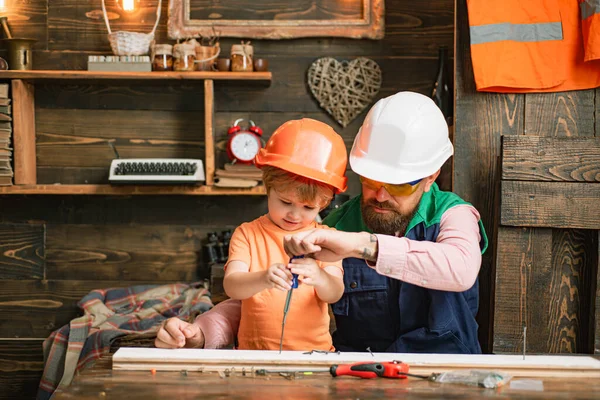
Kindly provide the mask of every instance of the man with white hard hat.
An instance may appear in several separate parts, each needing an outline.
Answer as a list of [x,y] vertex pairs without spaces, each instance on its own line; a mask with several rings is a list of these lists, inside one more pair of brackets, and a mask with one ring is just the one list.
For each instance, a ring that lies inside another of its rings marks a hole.
[[[350,167],[361,177],[362,193],[328,215],[323,223],[337,229],[306,231],[285,237],[284,247],[290,255],[309,255],[324,262],[343,259],[345,291],[341,300],[332,305],[337,328],[333,335],[333,345],[341,351],[456,353],[481,353],[475,317],[478,309],[479,296],[477,276],[481,265],[481,255],[487,247],[487,238],[478,213],[475,208],[453,193],[440,191],[435,182],[443,163],[454,153],[444,116],[431,99],[418,93],[402,92],[380,100],[372,107],[355,139],[350,156]],[[156,342],[157,347],[224,347],[233,342],[239,321],[239,302],[225,301],[201,316],[192,324],[172,319],[159,331]]]

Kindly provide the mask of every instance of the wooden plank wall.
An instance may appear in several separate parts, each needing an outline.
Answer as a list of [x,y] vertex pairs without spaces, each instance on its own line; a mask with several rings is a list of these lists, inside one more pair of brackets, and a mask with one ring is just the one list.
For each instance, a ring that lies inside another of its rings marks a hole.
[[[502,155],[501,207],[498,261],[499,268],[496,280],[496,310],[494,347],[500,352],[511,352],[522,348],[522,326],[528,326],[528,352],[574,353],[594,353],[594,336],[600,337],[600,331],[596,331],[595,302],[598,265],[594,235],[600,226],[600,137],[561,137],[508,135],[503,137]],[[560,264],[553,260],[556,247],[552,240],[567,244],[583,242],[583,246],[559,250],[573,256],[561,259]],[[544,229],[535,244],[530,241],[531,229]],[[585,263],[571,264],[572,258],[583,258]],[[558,236],[552,238],[552,230],[547,228],[560,228]],[[593,240],[585,241],[584,234],[590,234]]]
[[[476,93],[470,57],[468,17],[465,0],[457,0],[456,84],[457,96],[455,130],[455,191],[478,208],[490,235],[492,246],[484,257],[480,292],[490,294],[482,297],[481,307],[486,308],[489,319],[481,322],[488,326],[481,331],[481,341],[495,352],[522,352],[522,327],[527,325],[528,351],[546,353],[588,353],[593,351],[588,322],[583,320],[593,314],[594,289],[596,280],[598,237],[597,230],[583,229],[538,227],[534,224],[527,227],[499,227],[495,224],[500,218],[499,164],[501,136],[523,135],[571,138],[600,136],[600,120],[596,117],[600,102],[597,90],[591,90],[543,94]],[[589,203],[595,200],[590,192]],[[590,220],[598,217],[589,215]]]
[[[202,257],[202,246],[207,232],[232,228],[265,212],[265,199],[255,197],[113,196],[2,196],[0,202],[0,384],[0,398],[33,398],[42,369],[41,341],[78,314],[76,302],[91,289],[144,282],[194,281],[206,277],[209,271]],[[204,100],[202,83],[181,82],[168,86],[150,83],[117,86],[40,83],[35,89],[36,102],[37,178],[39,183],[106,183],[108,164],[115,156],[108,144],[112,140],[122,157],[203,157]],[[308,67],[318,57],[331,56],[341,59],[367,56],[377,61],[383,70],[383,86],[378,98],[403,90],[429,93],[437,70],[438,45],[452,46],[454,5],[451,0],[429,0],[420,2],[388,1],[386,5],[386,38],[380,41],[323,38],[276,41],[253,41],[256,56],[267,58],[274,77],[271,87],[238,86],[234,83],[215,82],[215,126],[217,146],[225,137],[228,126],[237,118],[251,118],[269,134],[281,123],[292,118],[309,117],[325,121],[336,127],[350,147],[365,113],[343,130],[312,99],[305,81]],[[33,60],[35,69],[85,69],[88,54],[107,54],[110,50],[104,23],[99,16],[100,2],[88,0],[19,0],[10,3],[12,13],[20,17],[8,19],[13,35],[37,38]],[[150,31],[153,20],[155,0],[142,0],[142,11],[135,16],[124,16],[111,22],[114,30]],[[164,6],[157,34],[158,42],[166,42],[167,1]],[[360,191],[357,177],[350,175],[350,195]],[[222,40],[223,53],[228,56],[230,46],[240,40]],[[113,3],[107,2],[108,11],[117,12]],[[224,160],[221,152],[217,158],[217,165]]]

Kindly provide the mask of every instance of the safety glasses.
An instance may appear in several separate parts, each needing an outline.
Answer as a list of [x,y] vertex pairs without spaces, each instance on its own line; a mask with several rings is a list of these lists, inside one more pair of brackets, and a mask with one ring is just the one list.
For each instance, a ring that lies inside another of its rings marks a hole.
[[406,196],[410,195],[415,192],[418,186],[422,179],[416,180],[408,183],[400,184],[388,184],[369,179],[364,177],[360,176],[360,182],[369,188],[376,191],[383,187],[392,196]]

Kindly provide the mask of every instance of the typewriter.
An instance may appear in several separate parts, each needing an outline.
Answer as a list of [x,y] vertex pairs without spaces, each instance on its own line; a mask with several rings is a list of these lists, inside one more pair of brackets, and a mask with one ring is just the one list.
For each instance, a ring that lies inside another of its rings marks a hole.
[[196,159],[173,159],[163,158],[143,159],[139,158],[129,159],[118,159],[112,160],[109,173],[109,183],[114,184],[198,184],[206,180],[202,160]]

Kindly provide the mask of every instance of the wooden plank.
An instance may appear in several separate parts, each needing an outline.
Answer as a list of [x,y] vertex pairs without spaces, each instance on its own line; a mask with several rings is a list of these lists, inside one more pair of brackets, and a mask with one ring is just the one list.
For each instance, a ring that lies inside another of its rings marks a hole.
[[129,196],[8,196],[0,196],[0,210],[10,210],[10,213],[4,212],[0,213],[0,221],[26,223],[33,221],[41,223],[65,224],[91,224],[104,226],[114,224],[157,224],[164,225],[175,224],[186,225],[193,221],[194,224],[206,226],[220,226],[219,231],[235,227],[240,223],[254,219],[266,213],[267,207],[267,196],[245,196],[242,204],[237,196],[220,196],[216,198],[209,196],[137,196],[133,198]]
[[266,192],[263,185],[250,188],[222,188],[211,186],[175,186],[125,185],[121,186],[105,185],[88,185],[84,184],[78,185],[67,185],[55,184],[53,185],[29,185],[7,186],[0,187],[0,194],[31,194],[46,195],[51,194],[74,195],[265,195]]
[[[56,84],[50,81],[36,88],[36,100],[38,107],[49,108],[88,108],[164,110],[175,109],[179,111],[203,111],[204,94],[195,80],[140,81],[118,87],[109,80],[81,80],[75,85]],[[244,112],[251,110],[260,110],[264,112],[319,112],[325,114],[311,94],[306,84],[306,71],[315,60],[314,56],[274,56],[269,58],[269,67],[274,77],[285,77],[285,79],[274,79],[268,88],[242,81],[224,81],[215,82],[215,111]],[[424,60],[420,59],[400,59],[384,56],[373,56],[372,59],[378,63],[386,80],[373,102],[402,90],[411,90],[426,94],[430,92],[436,69],[436,58]],[[361,120],[366,114],[366,110],[356,118]],[[135,83],[135,91],[130,89]],[[144,101],[152,97],[152,102]],[[398,69],[399,62],[403,68]]]
[[[308,55],[316,58],[327,56],[344,56],[351,57],[381,54],[413,59],[418,58],[434,63],[437,55],[437,46],[444,44],[451,48],[453,39],[453,21],[454,7],[453,2],[446,0],[429,0],[420,3],[392,2],[385,3],[386,13],[386,23],[385,36],[382,40],[359,40],[343,38],[322,37],[318,39],[295,39],[292,46],[285,40],[262,41],[256,44],[256,50],[260,50],[261,57],[269,57],[273,55]],[[54,0],[48,10],[48,50],[61,51],[67,54],[56,58],[57,64],[51,63],[46,54],[51,52],[36,53],[36,58],[42,65],[36,69],[60,69],[61,61],[79,51],[87,51],[99,54],[110,54],[111,51],[107,37],[107,31],[100,13],[100,3],[80,0]],[[140,32],[150,32],[154,20],[156,0],[140,0],[138,12],[131,15],[118,11],[113,2],[106,2],[107,11],[116,13],[120,18],[110,21],[113,29]],[[167,36],[168,1],[163,1],[162,16],[155,37],[158,44],[170,42]],[[220,42],[222,51],[228,52],[232,44],[239,43],[239,39],[221,37]],[[83,62],[77,69],[85,69]]]
[[37,393],[39,382],[41,378],[43,369],[43,361],[42,346],[43,338],[25,339],[10,339],[0,338],[0,385],[3,389],[0,393],[0,400],[17,399],[34,399]]
[[600,137],[551,137],[529,136],[503,136],[502,164],[502,180],[549,181],[584,182],[600,182]]
[[538,136],[566,137],[583,136],[594,136],[594,90],[576,91],[538,94],[532,93],[526,95],[525,110],[525,131],[527,135]]
[[[571,326],[569,337],[566,341],[553,330],[547,332],[547,338],[549,351],[580,352],[588,352],[592,349],[589,345],[590,331],[589,319],[590,311],[587,307],[578,307],[578,304],[590,304],[591,295],[589,273],[593,266],[586,251],[570,251],[570,249],[586,249],[593,240],[592,231],[567,231],[553,230],[552,269],[562,271],[562,280],[570,285],[569,292],[579,294],[561,305],[563,310],[574,311],[571,320],[579,322]],[[594,92],[589,90],[546,94],[528,94],[526,99],[525,122],[525,131],[530,135],[565,137],[594,136],[594,116],[593,112]],[[548,200],[549,208],[553,208],[557,201],[566,203],[562,212],[578,215],[580,205],[569,201],[572,197],[577,197],[577,193],[563,192],[564,196],[560,196],[554,201]],[[549,322],[551,326],[563,326],[562,315],[555,313]],[[540,277],[539,285],[548,286],[552,283],[545,281]],[[588,189],[595,190],[596,185],[588,185]],[[562,227],[570,227],[571,223],[567,221]],[[543,268],[534,262],[533,268]],[[584,184],[574,184],[584,188]],[[546,303],[550,308],[552,303]],[[552,187],[554,191],[559,187]]]
[[[98,137],[89,137],[77,136],[70,133],[60,134],[51,134],[39,133],[37,144],[38,166],[54,166],[87,168],[88,167],[103,167],[108,170],[113,159],[117,158],[109,143],[113,144],[119,154],[120,158],[180,158],[203,159],[204,141],[200,138],[201,132],[196,133],[199,140],[181,140],[176,135],[177,131],[165,132],[165,139],[144,139],[133,137],[120,137],[114,136],[114,139]],[[143,134],[139,132],[135,136]]]
[[[51,5],[48,9],[48,48],[52,50],[68,51],[77,50],[84,50],[106,54],[112,53],[107,36],[108,32],[102,16],[101,2],[74,0],[53,0]],[[123,12],[118,6],[116,2],[110,1],[105,2],[113,31],[124,31],[148,33],[152,30],[156,17],[157,0],[135,0],[136,11],[132,13]],[[163,1],[162,13],[163,17],[157,28],[155,35],[156,43],[166,43],[167,35],[166,17],[168,13],[168,1]]]
[[[53,331],[69,323],[72,319],[82,315],[82,311],[77,306],[77,302],[91,291],[96,289],[107,288],[126,287],[150,283],[142,281],[131,282],[127,281],[75,280],[0,280],[0,330],[4,338],[46,338]],[[151,285],[157,282],[150,282]]]
[[576,228],[596,230],[600,228],[600,185],[596,184],[576,183],[513,181],[501,181],[501,190],[502,205],[501,214],[501,224],[511,226],[549,227],[558,228]]
[[[6,10],[2,13],[8,17],[8,24],[13,38],[30,38],[38,40],[33,44],[34,54],[36,54],[38,50],[46,49],[47,39],[48,38],[47,31],[48,0],[29,0],[27,1],[15,1],[5,2]],[[36,64],[36,57],[32,57],[35,69]],[[3,33],[2,37],[6,37]]]
[[[77,108],[61,109],[54,109],[38,107],[36,111],[36,131],[39,137],[38,141],[50,142],[54,141],[76,141],[76,138],[87,138],[96,140],[105,139],[124,139],[151,140],[153,144],[158,144],[160,140],[170,141],[184,145],[198,145],[189,141],[203,143],[204,115],[194,111],[182,112],[174,108],[167,110],[144,110],[140,103],[140,109],[132,110],[106,109],[81,109]],[[71,140],[67,137],[75,137]],[[108,144],[104,143],[108,148]]]
[[109,177],[109,169],[106,167],[89,167],[85,168],[71,167],[59,167],[37,166],[37,176],[38,184],[42,185],[49,184],[61,184],[65,185],[88,184],[107,184]]
[[203,245],[207,240],[207,232],[222,231],[224,226],[190,225],[138,225],[95,225],[49,224],[47,228],[46,261],[47,265],[47,279],[137,281],[177,281],[192,282],[210,277],[210,271],[203,250]]
[[116,72],[110,71],[106,72],[98,71],[62,70],[10,70],[6,71],[0,71],[0,79],[41,80],[147,80],[157,81],[182,80],[204,80],[208,79],[215,80],[258,81],[270,81],[272,78],[272,72],[222,72],[202,71],[180,72],[176,71],[146,72]]
[[520,356],[502,355],[464,355],[369,353],[355,353],[351,352],[319,354],[296,351],[285,351],[280,354],[272,351],[183,349],[175,351],[167,349],[122,347],[113,356],[112,370],[149,370],[154,369],[161,371],[178,370],[199,371],[219,371],[244,368],[252,370],[263,369],[283,369],[303,371],[327,372],[327,367],[337,364],[363,362],[386,362],[390,360],[401,360],[410,365],[412,374],[428,374],[438,371],[480,369],[507,372],[517,376],[577,376],[600,377],[600,360],[590,357],[533,355],[523,360]]
[[[498,252],[497,266],[499,270],[496,279],[495,294],[494,334],[493,351],[497,353],[521,353],[523,349],[523,327],[527,325],[527,352],[532,353],[544,353],[548,351],[547,333],[549,326],[548,302],[553,300],[560,304],[551,288],[544,285],[545,280],[539,279],[557,274],[560,279],[560,271],[551,271],[552,231],[544,230],[537,232],[527,228],[516,229],[500,227],[498,231],[498,243],[502,245]],[[541,267],[533,269],[534,264]]]
[[595,241],[588,241],[584,231],[568,229],[562,230],[557,233],[549,229],[513,228],[500,227],[497,240],[502,243],[502,252],[498,252],[498,266],[503,265],[503,274],[499,274],[496,283],[496,307],[494,333],[494,353],[521,353],[523,349],[523,327],[527,326],[527,353],[589,353],[594,345],[589,333],[589,316],[592,312],[589,291],[594,282],[589,266],[594,264],[589,261],[592,250],[596,245]]
[[13,113],[14,117],[13,125],[14,163],[14,181],[15,185],[36,184],[36,158],[35,135],[35,109],[34,88],[31,84],[15,78],[12,82]]
[[490,246],[483,256],[479,278],[480,286],[480,304],[477,318],[480,326],[479,339],[484,352],[492,352],[492,344],[494,309],[494,283],[497,275],[503,274],[502,265],[498,264],[500,270],[496,274],[495,254],[502,251],[500,242],[494,240],[499,196],[497,185],[499,171],[497,159],[501,156],[499,135],[523,135],[524,94],[512,94],[477,93],[475,86],[471,59],[468,17],[466,0],[458,0],[456,4],[456,63],[455,84],[456,96],[454,132],[454,192],[477,208],[490,238]]
[[45,226],[40,224],[6,224],[0,224],[0,279],[40,279],[44,278],[45,258]]
[[597,238],[597,243],[598,247],[596,265],[596,276],[595,303],[595,316],[594,320],[595,324],[593,324],[594,328],[594,333],[593,337],[595,337],[594,354],[599,355],[600,353],[600,233]]
[[553,307],[556,317],[560,322],[561,331],[558,333],[555,325],[553,333],[558,339],[551,344],[556,348],[569,347],[572,353],[579,353],[594,354],[594,344],[595,322],[594,315],[596,296],[597,267],[596,252],[598,247],[597,236],[594,231],[579,229],[555,229],[553,233],[552,266],[553,269],[562,271],[561,290],[564,300],[560,304],[560,312],[569,314],[569,321],[570,327],[563,329],[565,325],[565,316],[558,313],[558,306]]
[[215,164],[214,143],[214,86],[212,80],[206,80],[204,84],[204,108],[205,112],[204,116],[205,126],[204,130],[205,138],[205,159],[206,181],[206,185],[212,185],[214,182]]

